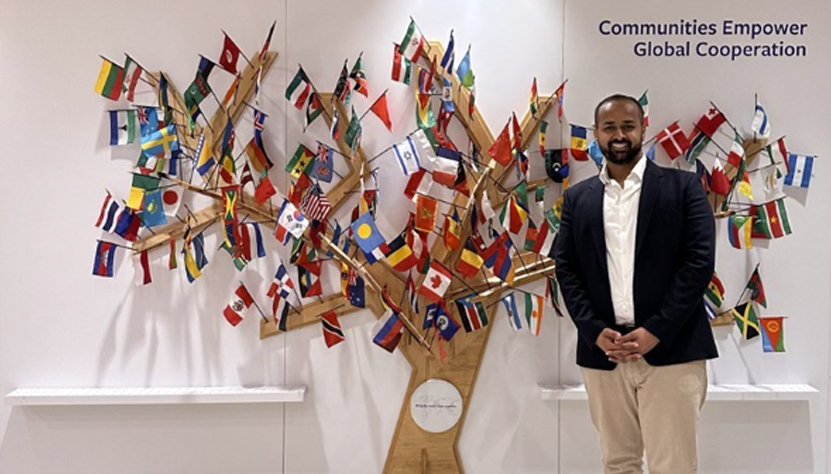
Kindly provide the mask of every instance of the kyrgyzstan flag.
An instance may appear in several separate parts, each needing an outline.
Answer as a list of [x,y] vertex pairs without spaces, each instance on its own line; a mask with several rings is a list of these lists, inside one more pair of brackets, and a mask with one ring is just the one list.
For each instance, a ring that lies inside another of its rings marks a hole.
[[684,154],[690,145],[689,140],[679,126],[677,121],[676,121],[657,135],[656,139],[663,147],[671,159],[675,159],[679,156]]
[[253,303],[253,299],[244,285],[245,284],[240,283],[223,312],[223,314],[228,322],[233,326],[238,325],[244,318],[245,314]]

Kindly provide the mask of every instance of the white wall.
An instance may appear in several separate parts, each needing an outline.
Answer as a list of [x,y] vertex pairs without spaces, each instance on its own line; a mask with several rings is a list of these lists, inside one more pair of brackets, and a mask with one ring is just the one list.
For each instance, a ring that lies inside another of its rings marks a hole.
[[[167,272],[165,251],[153,253],[153,285],[133,287],[131,263],[122,262],[113,281],[89,276],[97,231],[92,225],[105,188],[126,197],[129,169],[137,152],[107,147],[106,101],[91,92],[102,54],[118,60],[125,50],[152,69],[166,71],[181,90],[191,79],[200,54],[217,57],[224,28],[248,54],[259,48],[272,19],[278,22],[271,48],[280,54],[263,87],[267,149],[278,165],[291,155],[299,140],[326,139],[326,128],[318,122],[302,137],[302,114],[283,101],[285,87],[300,61],[321,90],[332,89],[344,58],[363,52],[372,98],[389,86],[394,133],[388,133],[373,117],[366,118],[364,147],[371,156],[414,129],[411,91],[389,81],[391,42],[400,40],[411,14],[431,40],[446,41],[450,28],[456,28],[457,63],[470,42],[478,89],[477,104],[495,133],[513,110],[524,112],[533,75],[545,95],[568,76],[566,108],[570,120],[590,125],[593,104],[614,90],[636,95],[648,87],[655,129],[679,118],[688,128],[712,99],[737,123],[749,124],[756,91],[771,114],[774,135],[787,134],[791,149],[825,155],[830,146],[821,125],[830,103],[822,81],[830,72],[821,55],[828,47],[829,14],[822,1],[803,2],[798,10],[773,2],[741,2],[726,9],[712,0],[690,4],[640,0],[636,6],[609,1],[557,2],[525,0],[521,2],[260,2],[149,2],[119,9],[104,1],[64,3],[0,1],[0,130],[4,130],[6,180],[0,210],[5,229],[0,247],[0,393],[17,387],[308,384],[304,404],[254,406],[112,407],[0,409],[0,473],[266,473],[381,472],[410,372],[401,354],[388,355],[371,344],[372,314],[365,312],[342,318],[347,342],[327,351],[317,326],[260,341],[255,317],[232,329],[219,314],[239,276],[224,255],[214,254],[204,276],[191,286],[181,272]],[[740,342],[734,330],[716,329],[722,357],[709,365],[713,382],[809,382],[823,391],[811,403],[708,404],[702,422],[702,472],[826,472],[829,283],[827,167],[820,161],[807,199],[788,201],[795,234],[745,254],[731,249],[720,233],[718,267],[733,298],[759,259],[771,305],[764,314],[786,314],[786,354],[764,355],[758,342]],[[497,317],[459,445],[467,473],[597,472],[598,442],[583,402],[541,402],[536,383],[580,380],[573,359],[575,333],[570,323],[547,312],[541,335],[513,334],[503,317]],[[636,59],[629,52],[630,39],[610,40],[595,33],[599,20],[671,21],[695,16],[708,22],[727,18],[808,22],[809,58],[800,60]],[[268,257],[240,276],[263,295],[283,248],[271,243]],[[395,199],[396,171],[388,165],[380,172],[385,201]],[[390,234],[403,226],[403,215],[382,211],[381,229]],[[356,109],[361,113],[371,102],[356,95]],[[327,269],[328,291],[334,291],[336,273]]]

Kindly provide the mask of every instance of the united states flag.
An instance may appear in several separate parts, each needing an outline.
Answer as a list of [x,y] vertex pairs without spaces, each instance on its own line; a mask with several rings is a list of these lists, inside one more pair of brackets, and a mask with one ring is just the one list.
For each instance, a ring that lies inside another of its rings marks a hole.
[[331,204],[319,185],[315,184],[308,191],[304,196],[301,202],[301,208],[304,215],[310,220],[324,221],[331,209]]

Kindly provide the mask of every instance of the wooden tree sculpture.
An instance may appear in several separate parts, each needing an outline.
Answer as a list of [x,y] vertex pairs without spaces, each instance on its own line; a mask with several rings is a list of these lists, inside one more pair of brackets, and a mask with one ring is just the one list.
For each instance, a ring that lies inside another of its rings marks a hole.
[[[491,324],[472,332],[459,331],[449,343],[447,353],[443,354],[419,332],[426,315],[414,314],[406,304],[401,314],[406,329],[398,347],[412,368],[410,379],[384,467],[385,474],[414,473],[463,473],[457,449],[458,442],[490,334]],[[504,291],[553,274],[554,266],[552,259],[514,247],[513,265],[516,270],[512,284],[482,271],[479,277],[465,280],[455,276],[443,299],[450,302],[473,295],[486,308],[488,320],[493,321],[497,302]],[[367,292],[366,305],[379,318],[385,313],[384,292],[394,301],[404,300],[406,279],[385,260],[367,266],[363,256],[351,257],[332,241],[332,229],[320,237],[322,250],[331,252],[333,265],[348,266],[365,280]],[[448,430],[440,433],[430,433],[417,426],[410,410],[410,401],[416,389],[429,379],[441,379],[453,385],[461,395],[463,403],[461,420]],[[509,172],[491,156],[485,156],[485,167],[472,169],[467,175],[470,197],[457,192],[452,204],[461,210],[461,242],[467,241],[471,234],[473,208],[485,194],[497,209],[505,204],[512,192],[503,186]],[[340,117],[338,147],[347,160],[348,172],[326,194],[334,213],[344,204],[349,196],[363,184],[368,160],[360,146],[352,151],[343,138],[351,117],[341,102],[328,93],[319,93],[325,119],[330,127],[335,113]],[[436,79],[441,85],[442,79],[451,81],[455,115],[478,150],[489,150],[496,139],[476,108],[469,114],[471,95],[452,74],[437,71]],[[236,123],[253,94],[259,75],[268,73],[277,53],[256,54],[241,74],[237,99],[224,110],[218,110],[210,121],[210,130],[222,130],[229,118]],[[215,199],[215,204],[194,214],[191,230],[198,231],[219,220],[224,210],[224,197],[216,188],[236,183],[222,182],[221,173],[208,172],[206,186],[198,186],[173,177],[165,177],[186,190]],[[341,315],[357,310],[344,295],[338,293],[304,303],[287,321],[287,331],[318,323],[321,314],[331,310]],[[184,234],[185,224],[175,223],[159,229],[151,236],[139,240],[132,246],[136,252],[160,247]],[[540,107],[536,114],[527,114],[521,121],[522,150],[526,148],[557,96],[540,97]],[[273,226],[278,216],[274,209],[246,198],[238,202],[239,210]],[[432,259],[453,270],[463,248],[447,249],[442,239],[436,239],[429,251]],[[445,52],[441,43],[430,42],[421,57],[428,64],[440,61]],[[263,339],[281,333],[277,321],[261,321],[260,335]],[[203,127],[196,123],[193,133],[179,135],[189,149],[195,149]],[[187,110],[182,96],[170,85],[168,91],[172,107],[179,111]],[[174,115],[178,130],[188,130],[187,114]],[[219,156],[223,138],[217,133],[211,144],[215,156]],[[744,144],[749,157],[765,142],[756,141]],[[546,178],[527,183],[529,191],[546,185]],[[162,74],[148,74],[148,79],[156,89]],[[459,319],[455,305],[449,304],[446,308]],[[311,242],[308,229],[302,239]]]

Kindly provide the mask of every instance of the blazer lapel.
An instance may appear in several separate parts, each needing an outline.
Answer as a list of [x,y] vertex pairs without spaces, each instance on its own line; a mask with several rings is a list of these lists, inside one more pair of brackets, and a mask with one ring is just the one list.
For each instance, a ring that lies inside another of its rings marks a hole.
[[638,255],[643,244],[651,219],[654,208],[660,194],[662,184],[663,174],[660,167],[648,161],[644,174],[638,211],[638,219],[636,233],[636,241],[635,256]]
[[588,213],[590,217],[590,228],[598,260],[604,270],[604,276],[607,272],[607,263],[603,209],[604,189],[603,183],[597,178],[592,178],[594,179],[589,188]]

